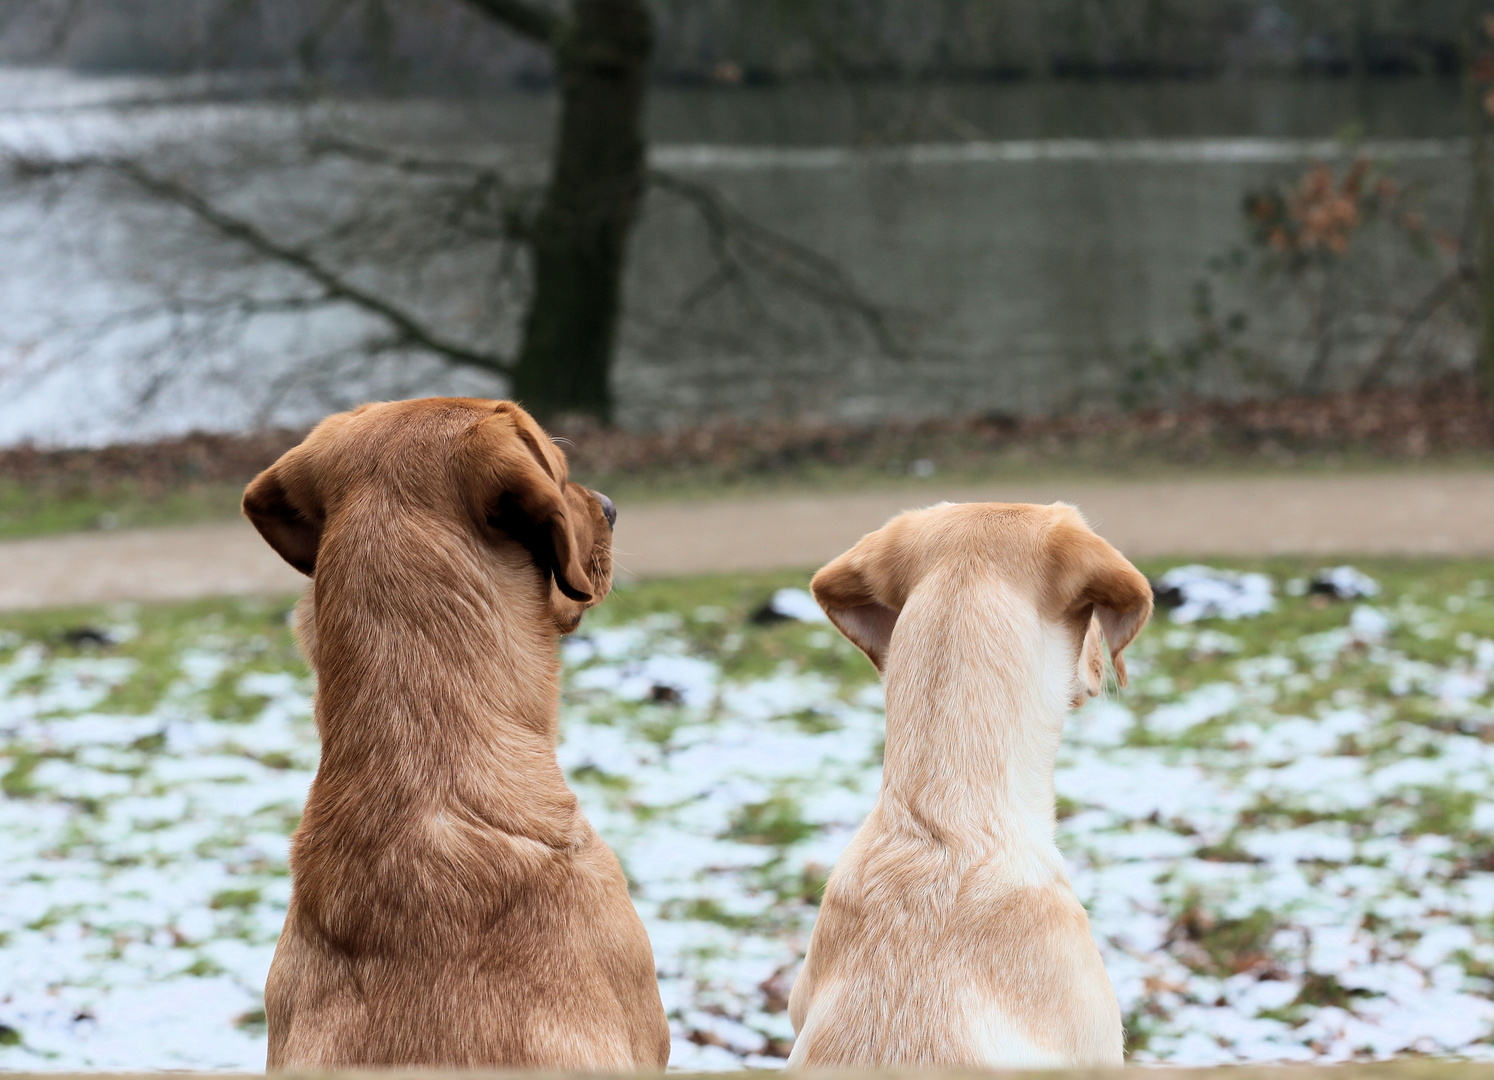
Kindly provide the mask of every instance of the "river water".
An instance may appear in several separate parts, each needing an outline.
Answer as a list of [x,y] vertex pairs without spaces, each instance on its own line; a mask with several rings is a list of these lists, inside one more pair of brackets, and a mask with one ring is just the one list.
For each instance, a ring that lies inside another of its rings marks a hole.
[[[653,166],[724,201],[743,230],[725,238],[735,273],[723,275],[701,207],[664,188],[651,194],[633,247],[615,379],[619,422],[639,429],[731,418],[848,421],[1073,408],[1183,392],[1235,394],[1259,390],[1227,365],[1179,380],[1176,360],[1199,335],[1198,286],[1208,281],[1219,312],[1245,318],[1237,346],[1298,383],[1329,341],[1328,382],[1353,380],[1450,263],[1465,212],[1466,171],[1457,88],[1445,80],[1138,82],[658,89],[649,118]],[[365,363],[358,345],[381,328],[347,307],[282,308],[241,317],[232,300],[305,294],[305,282],[191,231],[181,213],[142,201],[117,184],[88,176],[10,189],[0,206],[0,442],[87,443],[268,422],[301,423],[357,398],[443,392],[502,393],[501,380],[456,372],[395,349]],[[555,104],[547,94],[518,92],[480,101],[346,101],[299,104],[261,87],[13,70],[0,72],[0,143],[34,154],[127,153],[183,178],[286,244],[323,242],[386,182],[347,162],[303,161],[283,148],[327,132],[423,155],[485,161],[518,185],[540,178]],[[1244,193],[1294,179],[1319,160],[1342,172],[1360,155],[1395,179],[1437,243],[1414,245],[1385,221],[1364,230],[1335,282],[1219,269],[1245,242]],[[412,272],[419,222],[380,235],[404,269],[394,276],[366,253],[350,272],[463,339],[511,351],[522,301],[522,277],[497,279],[495,249],[432,244]],[[1397,376],[1468,359],[1469,343],[1459,326],[1444,320],[1417,336]]]

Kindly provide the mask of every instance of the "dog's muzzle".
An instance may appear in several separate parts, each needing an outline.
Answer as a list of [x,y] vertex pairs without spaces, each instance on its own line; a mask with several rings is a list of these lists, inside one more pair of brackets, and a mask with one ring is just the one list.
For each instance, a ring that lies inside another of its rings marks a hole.
[[611,499],[604,494],[596,491],[591,491],[592,496],[598,500],[602,507],[607,522],[610,528],[615,529],[615,525],[617,516],[617,511],[615,506]]

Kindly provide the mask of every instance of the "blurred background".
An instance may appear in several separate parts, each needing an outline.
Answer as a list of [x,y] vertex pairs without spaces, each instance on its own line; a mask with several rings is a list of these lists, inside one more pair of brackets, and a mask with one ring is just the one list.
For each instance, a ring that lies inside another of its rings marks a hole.
[[809,572],[900,509],[944,499],[1070,500],[1155,579],[1163,609],[1137,649],[1132,689],[1080,711],[1059,766],[1060,837],[1122,1001],[1133,1061],[1200,1064],[1494,1053],[1494,702],[1494,180],[1494,6],[1456,0],[15,0],[0,8],[0,834],[12,904],[0,916],[0,1066],[258,1068],[263,1054],[262,984],[289,892],[284,851],[317,759],[310,682],[284,621],[300,582],[235,515],[242,486],[329,412],[372,399],[448,394],[515,397],[564,440],[574,476],[618,501],[619,590],[568,646],[563,763],[597,826],[623,859],[654,942],[680,1066],[780,1065],[793,1039],[784,1006],[827,870],[876,794],[882,705],[873,670],[824,623],[803,589]]
[[1488,119],[1466,88],[1489,43],[1458,0],[1387,3],[959,0],[578,5],[572,49],[546,5],[412,0],[315,4],[194,0],[140,5],[83,1],[10,5],[4,29],[5,246],[2,440],[67,445],[271,426],[295,427],[363,398],[444,392],[513,393],[550,421],[583,416],[639,432],[732,422],[864,423],[982,415],[998,417],[1400,384],[1470,371],[1474,363],[1469,133]]

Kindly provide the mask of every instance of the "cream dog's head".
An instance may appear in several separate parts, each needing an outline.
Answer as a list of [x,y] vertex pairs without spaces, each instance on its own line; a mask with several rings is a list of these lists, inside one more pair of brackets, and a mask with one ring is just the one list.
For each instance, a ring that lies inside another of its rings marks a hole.
[[948,503],[902,514],[821,569],[812,580],[813,595],[835,625],[884,672],[899,614],[922,583],[937,578],[941,588],[959,588],[961,583],[994,577],[1032,603],[1044,620],[1064,626],[1073,641],[1076,676],[1073,704],[1101,692],[1106,643],[1120,684],[1126,685],[1123,652],[1147,621],[1153,607],[1149,581],[1114,548],[1094,533],[1075,509],[1065,504]]
[[[289,564],[323,584],[318,569],[329,563],[362,570],[375,560],[385,581],[408,584],[408,593],[430,590],[478,554],[486,572],[513,575],[516,589],[544,588],[550,618],[561,632],[574,629],[585,609],[603,600],[611,585],[611,530],[616,514],[609,499],[569,481],[565,456],[531,417],[513,402],[457,398],[431,398],[366,405],[328,418],[247,487],[242,510],[266,540]],[[445,552],[445,562],[428,557],[431,551]]]

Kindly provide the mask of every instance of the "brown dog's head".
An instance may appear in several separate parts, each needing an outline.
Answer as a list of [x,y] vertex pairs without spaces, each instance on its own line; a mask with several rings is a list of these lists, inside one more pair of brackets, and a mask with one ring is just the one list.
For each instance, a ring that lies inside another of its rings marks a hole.
[[1109,649],[1120,685],[1126,685],[1123,653],[1150,616],[1153,596],[1147,579],[1113,547],[1094,533],[1072,506],[1052,504],[946,504],[902,514],[821,569],[812,580],[812,593],[835,625],[883,671],[899,615],[922,583],[936,579],[945,596],[930,598],[932,603],[948,603],[958,598],[947,594],[980,580],[998,580],[1015,596],[1031,602],[1042,619],[1066,627],[1073,643],[1076,666],[1075,700],[1100,693],[1103,670],[1102,636]]
[[242,510],[269,544],[292,566],[311,577],[328,564],[364,570],[372,559],[396,582],[403,572],[412,582],[446,573],[426,556],[434,550],[491,552],[500,567],[516,568],[545,583],[552,617],[560,630],[573,630],[584,610],[604,598],[611,585],[611,529],[616,513],[607,497],[568,481],[566,457],[524,409],[511,402],[455,398],[433,398],[365,405],[327,418],[246,488]]

